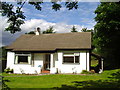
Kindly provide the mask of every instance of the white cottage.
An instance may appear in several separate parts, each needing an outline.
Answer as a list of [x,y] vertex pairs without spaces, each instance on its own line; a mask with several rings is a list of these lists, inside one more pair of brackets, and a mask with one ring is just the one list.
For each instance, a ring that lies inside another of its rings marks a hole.
[[7,69],[8,67],[14,70],[14,73],[20,73],[31,74],[48,73],[79,73],[83,70],[85,70],[89,71],[90,69],[90,60],[91,42],[91,33],[89,32],[81,32],[67,33],[63,33],[45,34],[39,34],[38,31],[36,35],[30,34],[21,35],[19,38],[17,38],[15,42],[14,42],[5,49],[9,50],[7,52]]

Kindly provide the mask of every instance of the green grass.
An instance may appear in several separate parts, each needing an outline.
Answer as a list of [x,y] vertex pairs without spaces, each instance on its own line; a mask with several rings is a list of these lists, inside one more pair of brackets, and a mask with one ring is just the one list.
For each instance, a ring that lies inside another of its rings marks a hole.
[[[84,75],[67,75],[63,74],[47,75],[38,76],[24,75],[20,75],[8,74],[10,75],[3,73],[3,76],[15,76],[13,77],[4,77],[3,80],[3,84],[4,88],[46,88],[51,89],[49,88],[60,89],[70,89],[87,88],[108,88],[110,87],[117,88],[119,87],[120,89],[120,78],[116,78],[120,76],[120,72],[119,74],[120,69],[116,69],[118,70],[113,70],[105,71],[101,74]],[[111,75],[114,73],[116,73],[115,75]]]

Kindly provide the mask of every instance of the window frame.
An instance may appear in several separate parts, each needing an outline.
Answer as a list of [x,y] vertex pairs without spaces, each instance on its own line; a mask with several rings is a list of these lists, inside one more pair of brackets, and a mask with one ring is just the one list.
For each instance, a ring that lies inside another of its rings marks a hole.
[[[21,53],[17,52],[15,54],[14,64],[26,64],[31,65],[32,63],[32,57],[31,53],[27,52],[29,53],[19,52]],[[20,56],[27,56],[27,58],[28,62],[24,63],[18,63],[18,60],[16,61],[16,57],[18,59],[19,55]]]
[[[65,52],[67,53],[63,53],[63,61],[62,62],[63,64],[80,64],[80,57],[80,52],[76,52],[72,53],[68,52],[70,53]],[[66,56],[70,57],[68,56],[73,56],[74,60],[74,62],[73,63],[67,62],[69,63],[65,62],[64,61],[64,56],[68,57]],[[79,56],[79,61],[78,59],[79,62],[77,63],[76,62],[75,57],[78,56]],[[72,55],[64,55],[66,54],[74,54]],[[75,55],[78,54],[79,54],[79,55]]]

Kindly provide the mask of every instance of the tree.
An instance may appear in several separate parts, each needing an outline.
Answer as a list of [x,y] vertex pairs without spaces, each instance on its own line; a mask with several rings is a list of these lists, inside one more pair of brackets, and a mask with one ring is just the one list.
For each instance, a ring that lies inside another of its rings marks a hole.
[[82,28],[81,32],[82,31],[83,32],[87,32],[87,28]]
[[77,29],[74,25],[71,29],[71,32],[79,32],[75,29]]
[[107,66],[112,68],[116,68],[120,67],[120,42],[119,44],[120,40],[120,2],[101,2],[101,3],[94,12],[98,15],[96,15],[95,20],[98,23],[95,26],[95,27],[94,44],[98,51],[103,57],[104,55],[105,61],[105,65],[107,69]]
[[31,31],[27,33],[24,34],[35,34],[35,31]]
[[43,31],[43,34],[55,33],[57,32],[54,32],[53,26],[51,26],[45,31]]
[[80,31],[85,32],[92,32],[93,34],[94,30],[92,29],[88,30],[87,28],[82,28],[82,30]]
[[91,45],[93,50],[91,51],[95,53],[96,53],[95,49],[96,51],[95,46],[93,42],[94,40],[94,30],[93,29],[89,30],[86,28],[82,28],[82,30],[80,31],[85,32],[91,32],[91,40],[92,44]]
[[7,50],[5,48],[7,47],[3,46],[1,47],[0,48],[0,57],[1,55],[0,60],[7,60]]
[[[22,9],[25,4],[25,3],[29,2],[27,3],[35,7],[35,9],[41,11],[42,9],[41,5],[43,2],[43,0],[39,0],[39,2],[35,1],[37,2],[32,2],[32,0],[17,0],[17,6],[14,6],[13,3],[7,2],[0,2],[0,6],[2,6],[2,10],[0,12],[2,15],[2,16],[6,16],[8,17],[8,21],[6,21],[10,24],[9,25],[6,29],[5,27],[5,31],[11,31],[9,32],[13,34],[20,31],[21,31],[21,30],[20,26],[25,23],[24,22],[24,21],[26,17],[24,14],[24,11],[23,13]],[[75,9],[79,8],[78,7],[78,2],[65,2],[66,9],[67,7],[69,11],[70,10],[74,8]],[[57,11],[60,10],[60,9],[62,6],[56,2],[61,1],[59,0],[51,0],[52,6],[51,6],[53,10]],[[13,10],[13,8],[16,8],[16,10]]]

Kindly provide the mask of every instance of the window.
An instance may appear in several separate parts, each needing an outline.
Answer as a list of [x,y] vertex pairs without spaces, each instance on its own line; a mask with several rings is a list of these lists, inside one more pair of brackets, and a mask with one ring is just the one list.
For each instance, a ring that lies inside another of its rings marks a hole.
[[18,56],[18,63],[28,63],[28,56]]
[[26,53],[23,53],[19,52],[21,53],[16,53],[15,56],[15,64],[31,64],[31,54],[29,53],[30,54]]
[[79,53],[64,53],[63,58],[63,63],[79,63]]
[[64,56],[63,60],[64,58],[64,63],[74,63],[74,57],[72,56]]

